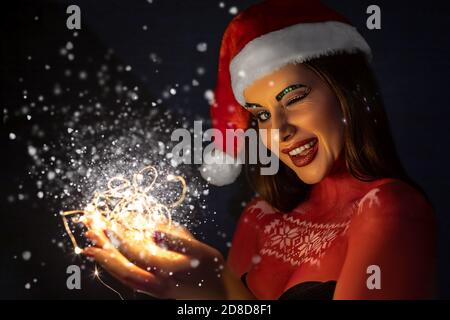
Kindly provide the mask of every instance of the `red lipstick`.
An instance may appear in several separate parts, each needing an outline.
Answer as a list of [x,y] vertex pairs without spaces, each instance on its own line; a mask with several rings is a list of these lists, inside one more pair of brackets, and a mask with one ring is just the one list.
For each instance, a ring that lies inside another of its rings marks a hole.
[[283,153],[288,154],[292,162],[298,167],[302,167],[307,165],[313,161],[317,153],[318,149],[318,139],[314,137],[315,138],[311,138],[305,139],[295,143],[291,146],[287,148],[281,150]]

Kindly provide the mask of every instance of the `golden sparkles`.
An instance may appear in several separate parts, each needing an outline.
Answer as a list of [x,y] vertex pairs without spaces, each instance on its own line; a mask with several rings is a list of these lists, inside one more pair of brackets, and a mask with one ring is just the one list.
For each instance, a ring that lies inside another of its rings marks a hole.
[[[158,172],[154,166],[147,166],[133,176],[131,181],[122,177],[117,176],[110,179],[107,184],[107,190],[102,192],[95,192],[91,201],[87,204],[83,210],[77,210],[65,211],[61,213],[65,229],[72,243],[76,254],[80,254],[82,250],[79,246],[69,226],[68,220],[68,216],[79,215],[71,220],[77,224],[88,219],[92,222],[92,228],[116,231],[120,230],[125,238],[136,240],[143,240],[152,239],[155,229],[159,226],[170,227],[172,223],[171,209],[178,206],[184,201],[187,190],[186,182],[182,176],[168,175],[166,178],[170,183],[177,182],[181,185],[181,195],[171,203],[167,204],[162,203],[152,196],[151,192],[158,177]],[[150,184],[144,185],[144,178],[150,178]]]

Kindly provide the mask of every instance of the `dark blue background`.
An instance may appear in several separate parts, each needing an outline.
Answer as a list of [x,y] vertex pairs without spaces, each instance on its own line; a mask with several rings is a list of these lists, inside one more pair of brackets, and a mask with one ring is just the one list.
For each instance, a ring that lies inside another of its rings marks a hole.
[[[439,226],[439,258],[441,297],[450,298],[450,222],[449,207],[450,173],[449,128],[450,112],[449,108],[450,40],[450,11],[445,1],[435,1],[414,3],[410,1],[375,1],[382,11],[382,29],[370,31],[366,27],[366,8],[374,1],[348,1],[326,0],[325,2],[349,18],[367,40],[373,51],[373,66],[380,84],[395,140],[402,160],[409,174],[424,188],[435,208]],[[219,8],[219,1],[203,0],[180,1],[168,0],[154,0],[152,5],[145,1],[101,1],[84,0],[80,1],[57,1],[64,20],[66,4],[76,4],[81,7],[82,13],[83,32],[88,29],[105,48],[113,48],[120,61],[133,67],[132,72],[152,95],[157,95],[169,84],[190,83],[193,77],[200,81],[200,87],[190,95],[189,102],[176,95],[165,105],[169,108],[188,108],[193,115],[208,116],[208,106],[203,96],[204,90],[214,88],[220,42],[224,29],[233,16],[228,13],[229,6],[237,6],[240,11],[256,1],[224,1],[226,9]],[[218,212],[218,218],[228,236],[232,236],[236,212],[228,212],[236,187],[212,188],[210,206]],[[21,290],[14,290],[10,284],[8,289],[0,285],[0,297],[10,298],[17,297],[53,297],[72,293],[55,290],[43,291],[39,293],[25,293]],[[156,52],[163,62],[158,66],[159,72],[155,75],[155,65],[150,62],[149,52]],[[207,52],[197,52],[196,45],[200,42],[207,42]],[[98,293],[93,290],[82,293],[82,297],[98,297]],[[206,72],[202,76],[195,74],[198,66],[204,67]],[[218,244],[222,251],[226,251],[222,244]],[[142,29],[143,24],[147,26],[147,31]],[[19,36],[26,38],[26,33]],[[2,271],[4,277],[9,276]]]

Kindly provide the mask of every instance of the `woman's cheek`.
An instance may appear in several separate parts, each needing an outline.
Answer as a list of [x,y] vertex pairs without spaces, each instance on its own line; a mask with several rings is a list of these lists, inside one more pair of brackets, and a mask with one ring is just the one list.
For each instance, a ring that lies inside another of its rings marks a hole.
[[315,113],[314,117],[311,121],[311,125],[314,129],[313,133],[318,136],[321,143],[321,148],[331,162],[337,159],[343,145],[343,136],[344,124],[340,115],[340,111],[337,111],[333,108],[339,108],[336,106],[329,106],[322,108],[317,108],[321,111]]
[[273,152],[278,156],[279,154],[279,130],[277,129],[270,129],[262,128],[260,129],[259,130],[259,135],[264,146],[268,149]]

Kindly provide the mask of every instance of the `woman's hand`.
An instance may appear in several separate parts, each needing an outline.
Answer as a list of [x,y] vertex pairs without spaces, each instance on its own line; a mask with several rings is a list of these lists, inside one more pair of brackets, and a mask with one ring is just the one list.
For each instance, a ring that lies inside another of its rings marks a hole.
[[135,240],[125,236],[126,232],[119,230],[115,232],[92,227],[92,223],[88,221],[85,223],[89,229],[85,234],[95,245],[83,250],[83,254],[93,258],[106,270],[124,284],[134,289],[162,299],[226,299],[226,294],[222,274],[224,266],[224,260],[221,254],[215,249],[195,239],[186,229],[179,226],[173,226],[169,229],[160,228],[155,234],[153,241],[149,240]]

